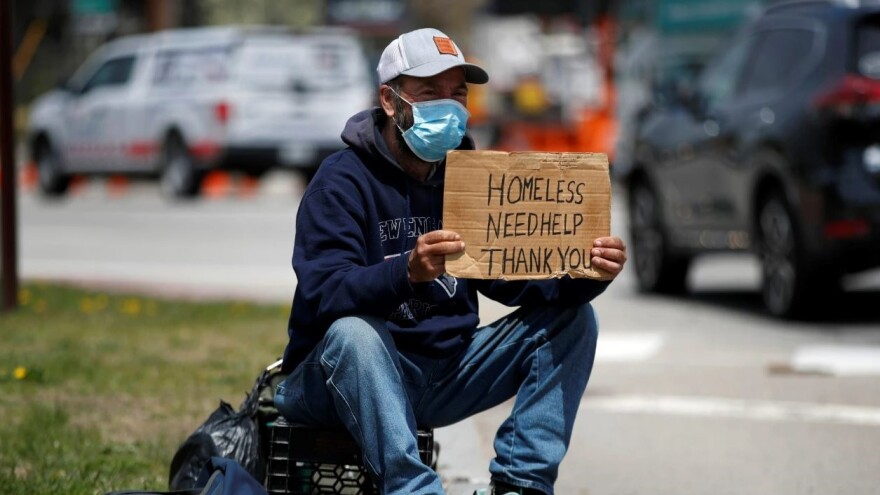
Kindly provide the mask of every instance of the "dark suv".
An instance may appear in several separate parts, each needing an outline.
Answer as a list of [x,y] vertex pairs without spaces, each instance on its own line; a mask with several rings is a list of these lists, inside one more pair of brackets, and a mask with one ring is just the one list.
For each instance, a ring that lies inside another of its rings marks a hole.
[[625,176],[629,196],[633,259],[641,290],[659,292],[685,291],[689,263],[695,255],[716,251],[753,251],[761,257],[763,277],[763,300],[771,314],[798,317],[840,287],[841,276],[880,266],[880,7],[855,6],[856,2],[800,1],[768,6],[750,21],[701,72],[694,85],[672,102],[653,106],[639,119],[632,166]]

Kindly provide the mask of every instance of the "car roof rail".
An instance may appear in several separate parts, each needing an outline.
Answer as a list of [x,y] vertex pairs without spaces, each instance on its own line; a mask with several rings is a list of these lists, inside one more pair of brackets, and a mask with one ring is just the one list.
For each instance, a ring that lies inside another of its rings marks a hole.
[[781,0],[781,1],[770,3],[764,7],[764,11],[769,13],[779,10],[800,7],[819,5],[835,6],[854,9],[865,6],[880,6],[880,0]]

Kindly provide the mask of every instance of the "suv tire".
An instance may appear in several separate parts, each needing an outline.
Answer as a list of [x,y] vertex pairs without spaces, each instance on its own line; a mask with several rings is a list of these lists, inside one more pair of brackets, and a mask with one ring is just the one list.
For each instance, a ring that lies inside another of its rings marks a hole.
[[630,192],[630,224],[634,263],[639,287],[642,291],[673,294],[685,292],[687,275],[690,264],[690,257],[671,254],[662,219],[659,202],[654,191],[645,182],[637,182]]
[[760,204],[757,219],[759,250],[762,268],[762,298],[767,311],[776,316],[790,318],[805,317],[821,305],[813,304],[819,300],[819,293],[831,297],[840,291],[840,277],[828,267],[812,267],[801,248],[802,244],[799,238],[798,227],[787,203],[780,192],[770,193]]
[[39,188],[42,194],[48,197],[61,197],[67,192],[70,182],[70,176],[64,173],[60,159],[57,153],[48,140],[42,139],[37,146],[35,152],[34,156],[38,172],[38,182]]
[[171,134],[167,139],[163,147],[162,168],[160,180],[160,186],[165,196],[176,198],[192,198],[198,194],[201,186],[201,173],[196,170],[195,164],[182,138],[175,134]]

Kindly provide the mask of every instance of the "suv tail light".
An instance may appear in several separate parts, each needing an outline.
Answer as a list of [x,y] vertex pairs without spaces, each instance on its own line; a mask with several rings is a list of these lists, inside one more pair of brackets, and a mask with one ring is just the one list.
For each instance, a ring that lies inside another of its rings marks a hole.
[[849,239],[863,237],[869,234],[871,229],[869,222],[863,219],[851,219],[849,220],[839,220],[827,222],[824,227],[824,233],[826,238],[831,239]]
[[230,104],[226,101],[217,103],[214,107],[214,115],[217,121],[221,124],[225,125],[228,121],[230,117],[232,108]]
[[816,108],[830,111],[838,116],[848,118],[854,117],[867,106],[880,104],[880,81],[859,75],[849,74],[842,79],[838,84],[829,91],[819,94],[814,101]]

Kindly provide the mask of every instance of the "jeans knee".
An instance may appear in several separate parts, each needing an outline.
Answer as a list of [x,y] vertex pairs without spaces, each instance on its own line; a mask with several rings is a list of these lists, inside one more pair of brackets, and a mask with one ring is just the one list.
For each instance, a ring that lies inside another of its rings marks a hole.
[[584,303],[576,308],[576,319],[581,322],[585,327],[590,329],[590,333],[598,333],[598,319],[595,311],[591,303]]
[[324,338],[325,343],[322,358],[334,365],[336,360],[342,359],[355,361],[363,358],[368,360],[380,353],[387,353],[393,344],[390,334],[385,328],[381,320],[368,317],[344,317],[334,322],[328,329]]
[[569,309],[568,321],[563,326],[561,333],[568,334],[577,342],[594,346],[598,336],[598,322],[595,311],[590,303],[585,304],[575,307]]

